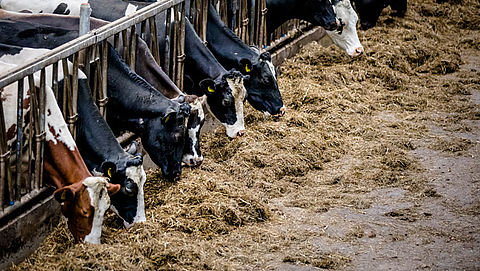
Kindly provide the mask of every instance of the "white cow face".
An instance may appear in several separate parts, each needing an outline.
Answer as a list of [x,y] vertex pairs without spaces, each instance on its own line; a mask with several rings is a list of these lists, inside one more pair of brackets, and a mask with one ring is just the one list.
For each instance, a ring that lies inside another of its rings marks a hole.
[[349,0],[339,0],[334,2],[334,8],[338,19],[342,22],[343,26],[336,31],[326,31],[328,35],[338,47],[347,52],[347,54],[353,57],[356,57],[360,55],[365,51],[359,40],[357,32],[357,27],[358,17]]

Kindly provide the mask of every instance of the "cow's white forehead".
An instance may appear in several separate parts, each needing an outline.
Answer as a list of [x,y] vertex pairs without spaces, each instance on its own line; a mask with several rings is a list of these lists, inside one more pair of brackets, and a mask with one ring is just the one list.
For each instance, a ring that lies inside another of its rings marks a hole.
[[102,228],[103,220],[105,212],[110,206],[110,199],[108,195],[107,186],[108,182],[106,178],[102,177],[88,177],[82,182],[86,187],[90,197],[91,204],[94,208],[94,215],[91,232],[85,237],[85,242],[96,244],[100,244],[100,240]]
[[226,128],[226,132],[229,137],[235,137],[240,130],[245,130],[244,121],[244,111],[243,102],[245,98],[246,94],[246,90],[243,82],[243,78],[239,77],[240,78],[228,79],[227,78],[227,82],[232,91],[234,98],[235,102],[236,116],[237,121],[233,125],[223,124]]
[[126,176],[131,179],[136,183],[138,188],[137,199],[137,207],[136,216],[135,216],[132,224],[129,223],[124,220],[124,224],[127,228],[131,226],[135,223],[142,222],[146,221],[145,211],[144,194],[144,185],[146,181],[146,174],[144,170],[143,165],[133,166],[127,167],[126,172]]

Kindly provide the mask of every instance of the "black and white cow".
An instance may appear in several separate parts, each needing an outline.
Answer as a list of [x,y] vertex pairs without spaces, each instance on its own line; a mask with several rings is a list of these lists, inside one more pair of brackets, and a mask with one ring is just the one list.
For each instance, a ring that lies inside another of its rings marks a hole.
[[155,163],[160,167],[165,178],[172,180],[180,179],[182,157],[185,144],[186,120],[190,113],[191,106],[179,99],[177,101],[168,99],[141,77],[131,70],[123,61],[120,56],[113,48],[109,46],[108,53],[108,69],[107,74],[108,94],[109,98],[107,120],[114,131],[119,132],[126,130],[132,131],[141,137],[145,149]]
[[209,4],[207,31],[207,37],[208,47],[222,65],[227,69],[236,69],[245,75],[249,75],[249,79],[245,81],[245,86],[247,93],[247,99],[253,107],[267,115],[284,115],[285,109],[278,87],[275,70],[268,52],[260,53],[257,48],[250,47],[243,43],[235,34],[232,30],[225,26],[213,5]]
[[[78,112],[79,116],[77,124],[77,146],[89,170],[93,172],[100,172],[109,177],[111,182],[122,186],[121,190],[112,197],[112,207],[124,221],[125,226],[130,226],[134,223],[145,221],[144,198],[143,188],[146,180],[146,175],[143,168],[141,156],[134,156],[125,152],[121,147],[91,98],[91,93],[86,76],[79,69],[78,90]],[[29,46],[50,49],[67,41],[66,38],[72,33],[67,30],[17,21],[0,20],[0,29],[6,33],[12,33],[12,35],[0,35],[0,43],[24,47]],[[63,89],[63,70],[59,68],[59,89]],[[40,55],[46,50],[28,49]],[[58,99],[62,100],[62,91]],[[47,71],[51,74],[51,69]]]
[[392,11],[392,15],[402,17],[405,15],[407,8],[407,0],[353,0],[355,8],[359,15],[360,19],[360,23],[363,30],[366,30],[370,28],[375,26],[378,19],[383,9],[390,5]]
[[291,19],[300,19],[322,27],[327,30],[332,31],[336,30],[340,25],[340,23],[336,17],[332,4],[330,0],[266,0],[266,3],[268,11],[266,15],[267,27],[267,32],[269,36],[283,23]]
[[199,97],[195,95],[185,95],[169,78],[156,62],[147,45],[144,41],[137,36],[136,59],[135,71],[140,75],[148,82],[168,98],[175,99],[181,96],[185,96],[185,100],[191,107],[191,111],[187,123],[187,134],[182,160],[187,166],[199,166],[203,160],[200,147],[200,131],[205,121],[205,118],[203,106],[206,98],[205,96]]
[[191,23],[186,18],[185,43],[185,52],[186,56],[185,63],[185,78],[184,83],[185,91],[199,96],[207,95],[207,107],[212,114],[217,118],[226,129],[226,133],[229,137],[234,138],[238,136],[242,136],[245,132],[243,110],[243,103],[246,96],[246,90],[244,86],[244,77],[240,72],[233,70],[227,71],[215,58],[195,32]]

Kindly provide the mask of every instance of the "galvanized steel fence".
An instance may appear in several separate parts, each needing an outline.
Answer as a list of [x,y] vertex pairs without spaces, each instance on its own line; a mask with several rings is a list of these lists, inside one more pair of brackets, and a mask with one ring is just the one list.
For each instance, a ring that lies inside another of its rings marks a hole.
[[[107,93],[107,58],[108,40],[113,40],[113,46],[123,53],[123,58],[130,67],[135,68],[135,59],[136,37],[128,33],[138,33],[143,39],[148,41],[149,46],[156,60],[160,63],[160,53],[164,54],[166,60],[164,66],[166,72],[178,86],[182,86],[183,76],[185,11],[185,0],[163,0],[142,9],[132,14],[88,33],[72,41],[52,50],[42,57],[29,62],[21,66],[9,73],[0,75],[0,91],[11,84],[18,84],[18,97],[22,97],[26,83],[30,92],[31,113],[24,123],[25,113],[22,106],[23,100],[19,99],[17,103],[16,144],[7,144],[7,129],[4,118],[5,109],[0,102],[0,220],[10,214],[35,200],[47,187],[43,182],[43,148],[45,136],[45,90],[47,85],[52,87],[54,94],[58,97],[59,92],[63,92],[63,100],[58,102],[62,104],[63,114],[71,133],[75,137],[75,126],[77,118],[78,80],[78,68],[82,69],[90,80],[92,91],[102,115],[106,115]],[[166,39],[172,44],[163,52],[159,52],[159,41],[157,37],[157,23],[156,16],[164,12],[168,22],[173,21],[177,24],[167,24]],[[63,89],[59,89],[59,64],[61,60],[64,75],[69,75],[67,60],[73,63],[72,75],[64,77]],[[40,86],[35,87],[34,76],[40,76]],[[47,69],[52,69],[52,78],[47,78]]]
[[[107,69],[108,65],[107,52],[109,42],[118,50],[122,52],[122,57],[130,67],[134,70],[136,58],[136,37],[130,33],[136,33],[147,43],[155,59],[178,87],[183,89],[183,74],[185,54],[185,16],[188,15],[200,37],[206,42],[207,13],[209,1],[215,6],[224,21],[246,44],[258,46],[263,51],[287,38],[284,34],[291,34],[306,25],[295,20],[282,25],[273,36],[273,42],[267,45],[266,20],[267,9],[266,0],[160,0],[132,14],[88,33],[49,52],[41,58],[25,64],[8,74],[0,75],[0,90],[13,83],[17,83],[19,97],[22,97],[25,84],[31,91],[31,114],[24,124],[25,112],[22,111],[21,100],[18,100],[16,140],[16,146],[7,144],[4,110],[0,102],[0,220],[31,202],[46,189],[43,179],[43,147],[45,136],[44,126],[45,122],[45,91],[47,84],[52,86],[56,98],[61,91],[63,114],[71,133],[75,137],[77,114],[78,76],[78,68],[81,68],[90,80],[91,88],[102,115],[106,116],[107,92]],[[62,62],[63,74],[69,74],[67,60],[73,61],[73,76],[65,76],[63,88],[59,90],[59,62]],[[158,24],[165,24],[165,37],[161,37],[166,43],[164,47],[160,46],[158,38]],[[40,87],[34,87],[34,75],[40,77]],[[46,68],[52,69],[52,78],[47,78]]]

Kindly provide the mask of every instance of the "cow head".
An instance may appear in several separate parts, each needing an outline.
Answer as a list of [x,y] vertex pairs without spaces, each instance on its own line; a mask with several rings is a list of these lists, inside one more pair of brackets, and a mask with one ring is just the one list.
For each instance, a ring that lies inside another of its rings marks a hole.
[[305,19],[330,31],[336,30],[339,26],[339,22],[336,17],[332,4],[330,0],[306,0],[304,5],[302,8],[301,13],[308,13],[308,15]]
[[138,155],[134,156],[132,153],[114,162],[104,162],[101,167],[103,175],[109,177],[111,182],[116,184],[120,184],[121,188],[118,193],[117,193],[111,197],[111,207],[124,221],[125,227],[129,228],[135,223],[143,222],[146,221],[145,215],[144,194],[144,185],[146,181],[146,175],[143,166],[143,161],[142,156]]
[[356,27],[357,27],[358,17],[349,0],[334,0],[334,6],[337,17],[341,23],[341,27],[336,31],[327,31],[327,33],[334,43],[343,50],[347,52],[347,54],[353,57],[356,57],[362,54],[364,50],[359,40]]
[[260,53],[256,47],[251,48],[259,54],[258,61],[253,65],[249,59],[241,59],[239,65],[242,69],[242,74],[249,74],[249,79],[245,81],[245,87],[248,93],[247,98],[248,102],[256,109],[262,112],[266,115],[282,115],[285,113],[285,109],[281,95],[279,91],[276,76],[275,68],[272,63],[271,57],[268,52]]
[[102,177],[88,177],[82,182],[78,182],[58,189],[54,192],[54,196],[57,201],[61,203],[61,211],[68,221],[68,226],[73,235],[76,242],[83,241],[95,244],[100,244],[101,231],[104,214],[110,204],[110,199],[108,194],[114,194],[120,189],[120,185],[110,184],[106,178]]
[[246,95],[246,90],[244,86],[244,78],[248,80],[248,77],[244,77],[239,71],[232,70],[222,75],[215,79],[216,80],[206,79],[202,80],[199,84],[202,91],[207,97],[207,107],[212,114],[220,121],[222,125],[226,127],[226,132],[227,136],[234,138],[238,136],[242,136],[245,132],[244,122],[243,105]]
[[203,104],[205,104],[206,96],[198,97],[194,95],[187,95],[186,100],[191,106],[191,111],[187,123],[187,130],[188,136],[184,138],[186,139],[182,160],[185,165],[192,167],[198,166],[202,163],[203,159],[200,148],[200,131],[205,121],[205,117],[203,109]]
[[186,119],[189,116],[191,108],[187,103],[176,103],[178,108],[175,110],[171,107],[168,112],[162,116],[141,120],[140,125],[144,126],[142,138],[142,142],[146,150],[155,164],[159,165],[162,171],[163,175],[166,179],[175,181],[179,180],[181,173],[181,162],[185,143]]

